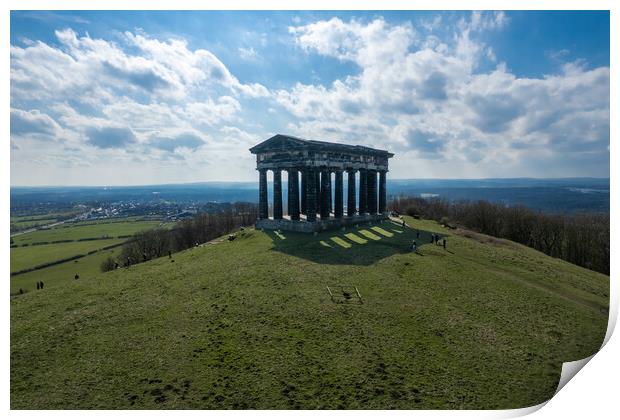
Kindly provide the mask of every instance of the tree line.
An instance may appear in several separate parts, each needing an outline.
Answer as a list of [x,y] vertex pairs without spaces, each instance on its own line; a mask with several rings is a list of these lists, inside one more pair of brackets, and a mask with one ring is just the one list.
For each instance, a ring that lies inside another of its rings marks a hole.
[[404,198],[396,197],[389,204],[390,210],[416,217],[422,217],[435,220],[445,225],[453,227],[459,226],[485,234],[514,241],[540,251],[550,256],[562,259],[583,267],[609,275],[610,269],[610,215],[601,213],[553,214],[533,210],[522,206],[511,207],[485,201],[460,201],[452,202],[438,198],[420,198],[412,197]]
[[101,271],[109,271],[122,266],[126,266],[169,255],[173,252],[178,252],[209,241],[231,232],[243,226],[253,225],[258,217],[258,206],[253,203],[235,203],[225,211],[213,214],[209,213],[199,214],[194,217],[180,221],[172,229],[156,228],[137,232],[124,244],[120,254],[116,259],[109,257],[101,265]]

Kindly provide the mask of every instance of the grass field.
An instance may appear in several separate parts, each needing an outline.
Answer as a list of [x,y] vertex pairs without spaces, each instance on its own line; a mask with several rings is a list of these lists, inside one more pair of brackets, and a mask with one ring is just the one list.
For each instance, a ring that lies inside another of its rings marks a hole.
[[41,226],[50,224],[54,223],[58,220],[54,218],[48,218],[50,219],[45,219],[25,221],[15,222],[11,222],[11,226],[15,226],[17,229],[22,230],[37,226]]
[[11,248],[10,267],[11,273],[28,268],[32,268],[41,264],[58,260],[80,254],[86,254],[91,251],[97,250],[110,245],[122,243],[126,239],[107,239],[101,240],[63,243]]
[[[559,379],[562,362],[591,356],[600,346],[606,330],[609,289],[609,278],[513,243],[479,235],[447,231],[432,222],[407,219],[416,229],[404,228],[392,223],[315,235],[242,231],[234,242],[221,241],[160,259],[73,282],[63,282],[11,298],[11,408],[476,408],[513,408],[535,405],[551,397]],[[356,285],[365,303],[338,304],[331,301],[325,286]],[[446,235],[448,248],[424,244],[417,255],[408,251],[411,242],[428,243],[431,231]]]
[[10,217],[10,224],[20,230],[24,230],[36,226],[41,226],[51,224],[57,222],[59,218],[63,218],[70,217],[78,213],[75,212],[62,212],[60,213],[51,213],[40,215],[14,216]]
[[58,286],[62,286],[68,283],[75,282],[74,277],[77,273],[80,277],[80,281],[88,280],[102,273],[100,269],[101,264],[108,256],[115,257],[120,253],[122,247],[118,247],[98,252],[76,260],[21,274],[11,277],[11,282],[10,290],[12,294],[17,293],[20,288],[29,292],[36,290],[36,281],[44,281],[45,287]]
[[148,216],[128,216],[126,217],[119,217],[99,219],[78,221],[72,224],[75,226],[88,225],[95,225],[115,223],[138,222],[162,222],[158,220],[148,220]]
[[61,217],[69,217],[78,213],[74,211],[70,211],[68,212],[48,213],[35,215],[13,216],[10,217],[10,223],[19,223],[27,221],[37,221],[53,219],[55,220]]
[[27,233],[13,237],[14,243],[18,245],[35,243],[40,242],[49,242],[61,240],[77,240],[85,238],[100,238],[106,236],[111,238],[115,238],[121,235],[131,235],[139,231],[153,228],[159,226],[161,222],[155,221],[125,221],[114,223],[102,223],[87,225],[72,225],[74,224],[63,225],[47,230],[40,230],[33,232]]

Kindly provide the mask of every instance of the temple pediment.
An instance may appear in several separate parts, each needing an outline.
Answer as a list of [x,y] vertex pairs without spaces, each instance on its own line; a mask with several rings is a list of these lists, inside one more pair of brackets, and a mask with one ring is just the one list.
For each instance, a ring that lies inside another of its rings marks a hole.
[[255,154],[273,151],[285,150],[292,147],[297,148],[304,148],[308,146],[305,140],[290,136],[279,134],[277,134],[272,137],[249,149],[251,153]]
[[277,134],[272,137],[249,149],[251,153],[256,154],[261,153],[295,149],[313,151],[322,151],[326,152],[374,155],[378,155],[388,157],[393,157],[394,155],[387,151],[359,145],[351,145],[322,141],[302,139],[297,137],[281,134]]

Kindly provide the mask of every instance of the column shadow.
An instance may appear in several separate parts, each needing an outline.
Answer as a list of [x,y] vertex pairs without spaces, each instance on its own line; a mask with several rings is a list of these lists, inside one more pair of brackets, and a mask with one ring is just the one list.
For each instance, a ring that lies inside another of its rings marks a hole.
[[280,232],[268,231],[264,232],[271,238],[273,245],[272,250],[318,263],[340,265],[358,265],[367,266],[392,255],[412,253],[412,244],[415,239],[417,247],[417,255],[425,255],[420,251],[420,247],[433,246],[431,239],[434,232],[419,230],[390,221],[347,228],[312,234],[280,231]]

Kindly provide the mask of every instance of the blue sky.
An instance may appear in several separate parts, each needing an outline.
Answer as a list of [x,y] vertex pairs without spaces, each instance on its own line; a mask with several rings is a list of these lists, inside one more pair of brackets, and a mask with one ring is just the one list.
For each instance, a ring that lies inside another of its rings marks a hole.
[[343,12],[201,12],[25,11],[11,13],[11,185],[110,185],[255,179],[254,160],[246,149],[276,133],[385,148],[397,154],[391,164],[391,178],[434,178],[609,176],[609,12],[440,12],[351,11]]

